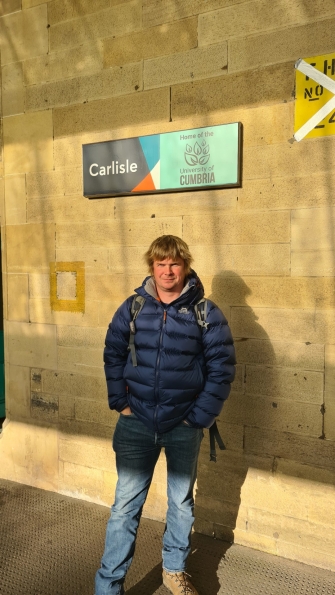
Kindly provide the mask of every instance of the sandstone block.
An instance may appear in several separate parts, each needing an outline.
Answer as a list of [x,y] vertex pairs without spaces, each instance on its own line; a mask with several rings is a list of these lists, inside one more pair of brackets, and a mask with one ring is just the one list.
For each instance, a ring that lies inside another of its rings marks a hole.
[[214,523],[210,520],[202,519],[197,516],[195,517],[194,528],[195,532],[212,537],[217,535],[214,532]]
[[58,347],[57,351],[58,355],[58,368],[61,370],[67,370],[79,374],[104,378],[103,363],[103,342],[100,349],[77,349],[66,347]]
[[312,523],[314,523],[326,525],[330,528],[335,529],[335,514],[334,507],[335,495],[333,488],[325,491],[325,493],[322,489],[315,491],[315,500],[313,493],[308,500],[309,512],[309,518]]
[[6,176],[5,181],[5,200],[6,220],[6,224],[9,225],[21,224],[26,223],[26,192],[25,175],[21,174],[16,176]]
[[75,326],[93,326],[98,325],[99,318],[98,303],[85,300],[85,312],[69,311],[51,311],[50,299],[38,298],[29,299],[29,309],[31,322],[36,322],[50,324],[55,324]]
[[73,422],[75,419],[75,399],[66,395],[67,396],[58,396],[59,409],[59,413],[58,411],[60,421],[64,421]]
[[144,27],[152,27],[155,25],[173,21],[208,11],[215,10],[222,7],[222,4],[228,5],[237,3],[241,0],[207,0],[205,3],[200,0],[185,0],[181,3],[177,3],[172,0],[145,0],[143,7],[143,23]]
[[60,489],[64,494],[64,491],[69,492],[76,495],[76,497],[83,498],[87,497],[97,499],[101,494],[103,490],[103,471],[90,468],[74,464],[68,462],[64,462],[63,476],[60,482]]
[[242,485],[246,474],[241,475],[233,469],[224,468],[225,475],[222,477],[222,468],[216,467],[215,471],[211,466],[200,465],[198,473],[197,494],[205,498],[219,500],[226,502],[234,503],[238,506],[240,502],[241,483]]
[[135,276],[142,275],[144,280],[144,278],[148,273],[146,265],[144,262],[143,256],[147,249],[144,242],[142,246],[113,246],[108,251],[108,268],[110,273],[119,275],[123,275],[125,274]]
[[[320,172],[312,173],[290,177],[255,180],[248,180],[244,185],[243,189],[239,189],[239,207],[243,209],[281,209],[314,208],[320,206],[334,206],[335,199],[331,189],[335,183],[335,177],[329,172]],[[293,126],[292,121],[290,124],[290,132],[288,132],[286,138],[290,137]]]
[[12,421],[24,419],[28,419],[30,416],[30,369],[27,367],[8,364],[6,367],[5,373],[7,381],[6,388],[6,416]]
[[8,116],[23,113],[24,111],[24,95],[23,80],[22,63],[20,62],[5,65],[2,69],[2,110],[3,116]]
[[50,45],[51,51],[55,51],[81,45],[89,42],[95,44],[97,38],[109,37],[123,35],[140,29],[142,4],[137,0],[117,5],[105,10],[99,11],[94,13],[55,24],[50,27]]
[[[277,398],[304,403],[312,403],[322,405],[323,401],[323,396],[324,374],[321,372],[315,372],[292,368],[283,368],[263,366],[253,366],[247,365],[245,377],[245,391],[250,395],[264,395],[272,397],[276,402]],[[234,390],[239,390],[234,384]]]
[[52,0],[22,0],[22,9],[26,9],[31,8],[38,5],[43,4],[46,2],[50,2]]
[[2,224],[3,226],[3,222],[5,221],[5,196],[4,183],[4,179],[1,175],[0,180],[0,221]]
[[234,533],[232,528],[218,523],[214,523],[213,530],[213,536],[215,539],[219,539],[228,543],[233,543],[234,539]]
[[13,320],[27,322],[29,321],[29,313],[28,302],[29,298],[28,293],[28,275],[24,274],[20,275],[15,275],[9,274],[7,277],[8,299],[8,319]]
[[231,325],[234,338],[241,337],[267,339],[292,342],[303,342],[317,344],[332,343],[335,332],[335,323],[333,314],[331,310],[318,311],[312,310],[259,308],[252,309],[246,308],[232,307]]
[[143,275],[131,276],[113,274],[111,275],[93,275],[87,276],[86,283],[86,291],[87,299],[96,301],[97,300],[101,303],[104,301],[108,303],[111,312],[116,303],[118,308],[126,298],[133,294],[135,288],[140,286],[143,280]]
[[123,3],[115,0],[95,0],[93,3],[88,0],[70,0],[63,0],[61,3],[56,0],[49,2],[48,9],[48,20],[51,25],[67,20],[69,20],[77,17],[107,9],[115,3]]
[[3,123],[4,145],[4,158],[6,165],[6,174],[13,174],[45,170],[51,170],[53,167],[53,132],[52,111],[42,111],[40,112],[18,115],[4,118]]
[[133,245],[148,246],[158,236],[169,233],[180,236],[182,232],[182,217],[171,217],[167,218],[159,218],[143,220],[139,219],[128,221],[126,227],[121,220],[102,222],[69,224],[60,223],[57,227],[57,248],[73,247],[98,246],[110,247],[115,246],[135,246]]
[[273,538],[268,537],[263,535],[256,534],[236,528],[234,531],[234,543],[247,547],[266,552],[273,555],[277,555],[277,541]]
[[299,547],[308,549],[314,551],[324,552],[326,554],[332,554],[331,542],[334,537],[334,530],[330,527],[319,527],[319,525],[303,520],[292,518],[249,508],[247,520],[247,531],[256,534],[260,534],[276,538],[284,551],[286,543],[289,547],[293,548],[294,544]]
[[238,364],[236,366],[236,373],[234,383],[234,390],[237,392],[244,392],[244,388],[245,366]]
[[259,533],[275,537],[281,544],[287,543],[292,546],[295,544],[299,546],[314,550],[331,554],[333,553],[332,543],[335,536],[335,531],[333,527],[325,526],[320,526],[319,524],[311,523],[307,521],[274,514],[264,513],[258,510],[249,509],[248,530],[255,533]]
[[209,499],[197,493],[195,508],[195,516],[202,519],[214,521],[225,526],[232,528],[235,526],[236,518],[238,509],[235,504],[232,504],[228,502],[224,502],[221,498],[219,500]]
[[203,275],[219,275],[228,271],[242,276],[257,275],[276,275],[280,276],[289,275],[290,269],[290,249],[289,244],[279,244],[231,245],[190,245],[191,252],[194,258],[194,267],[198,274]]
[[237,193],[236,189],[225,189],[224,191],[220,190],[208,190],[170,194],[140,196],[128,197],[116,197],[114,214],[116,219],[123,219],[126,217],[132,219],[148,217],[170,217],[172,212],[174,216],[189,215],[191,209],[197,213],[202,213],[209,217],[208,213],[220,212],[220,209],[236,209],[237,197]]
[[64,262],[68,259],[70,262],[77,261],[85,262],[85,270],[88,274],[93,273],[101,273],[107,271],[108,267],[108,253],[105,249],[96,247],[94,248],[85,247],[83,248],[72,248],[58,249],[56,252],[56,261]]
[[72,373],[64,371],[60,371],[42,370],[42,386],[43,392],[54,395],[71,397],[76,398],[81,398],[89,400],[93,398],[97,401],[102,401],[107,405],[107,397],[106,382],[104,378],[91,377]]
[[58,434],[56,429],[51,427],[46,428],[35,425],[19,422],[11,421],[3,431],[1,439],[1,474],[3,478],[33,486],[46,490],[57,491],[58,485]]
[[[82,194],[82,170],[78,168],[72,168],[55,171],[39,173],[32,173],[27,175],[27,194],[28,198],[52,196],[65,195]],[[43,214],[46,211],[42,211]]]
[[[265,307],[290,308],[310,308],[327,309],[332,307],[335,287],[335,281],[331,278],[326,278],[258,277],[250,277],[243,279],[232,271],[226,271],[216,275],[212,281],[213,300],[236,306]],[[203,282],[208,281],[203,277]]]
[[227,44],[225,42],[209,48],[197,48],[187,51],[144,61],[144,88],[149,89],[157,87],[161,87],[201,79],[207,79],[213,77],[217,77],[226,73],[227,69]]
[[93,400],[88,401],[81,399],[77,399],[75,405],[75,418],[80,421],[85,421],[93,423],[101,424],[114,427],[114,418],[106,403],[99,402],[99,403]]
[[33,273],[29,275],[29,298],[50,298],[50,275],[49,271],[46,273]]
[[301,488],[299,482],[295,481],[296,484],[286,485],[270,474],[265,472],[260,473],[257,469],[250,469],[242,488],[241,495],[241,500],[245,507],[247,502],[248,508],[254,508],[268,512],[293,517],[304,520],[308,519],[309,506],[306,502],[304,492]]
[[[100,44],[93,45],[84,45],[63,51],[50,53],[45,56],[30,59],[24,61],[23,66],[24,80],[26,85],[36,85],[49,82],[77,77],[80,75],[90,75],[101,71],[103,66],[102,61],[102,49]],[[49,11],[54,2],[50,2],[48,9]]]
[[116,470],[113,472],[108,472],[104,471],[103,473],[104,483],[104,487],[102,496],[102,500],[106,503],[107,506],[111,506],[114,500],[114,496],[117,480],[117,475]]
[[101,349],[104,344],[105,332],[103,329],[95,328],[75,327],[67,326],[58,326],[57,331],[57,344],[66,347],[76,347],[94,349]]
[[1,58],[2,66],[36,56],[47,54],[48,50],[47,8],[45,3],[28,11],[18,11],[3,17],[0,24],[0,38]]
[[322,207],[324,208],[301,209],[292,211],[292,251],[301,250],[315,251],[324,250],[334,250],[334,228],[333,223],[335,215],[335,207]]
[[35,84],[26,88],[26,110],[38,110],[57,106],[68,106],[72,104],[85,103],[91,100],[121,95],[126,95],[131,93],[142,87],[142,63],[130,64],[121,67],[115,67],[103,70],[100,73],[41,84]]
[[238,362],[245,363],[272,366],[292,367],[301,369],[316,370],[323,372],[325,359],[324,354],[324,345],[300,343],[288,343],[280,341],[274,341],[251,339],[244,340],[235,342],[236,356]]
[[158,123],[162,121],[169,121],[170,117],[170,96],[169,89],[158,89],[137,94],[132,94],[122,97],[118,97],[93,101],[86,104],[55,109],[54,114],[54,125],[55,137],[59,137],[86,132],[93,130],[100,131],[119,127],[134,126],[140,124]]
[[270,30],[283,29],[306,22],[312,22],[328,16],[334,16],[334,6],[331,0],[326,2],[310,0],[295,2],[294,6],[287,2],[276,4],[270,7],[266,0],[241,3],[199,15],[199,45],[204,45],[216,43],[224,39],[249,36],[256,33]]
[[140,31],[127,36],[108,39],[103,40],[104,58],[104,66],[107,67],[118,65],[123,65],[129,62],[137,62],[144,59],[145,60],[163,55],[168,55],[189,50],[197,46],[197,18],[191,18],[150,28],[150,34],[146,31]]
[[[79,421],[74,419],[72,420],[61,420],[59,424],[60,434],[62,439],[73,441],[81,441],[83,449],[87,440],[87,436],[91,436],[95,439],[104,440],[107,445],[110,446],[113,427],[103,425],[90,422]],[[114,422],[114,429],[117,421],[115,412],[111,412]]]
[[54,260],[55,246],[55,228],[53,224],[45,224],[43,227],[37,224],[26,224],[24,225],[13,225],[7,227],[7,263],[8,271],[14,272],[15,271],[26,272],[41,268],[45,268],[49,266],[49,262]]
[[295,61],[297,56],[305,57],[329,53],[333,51],[333,45],[330,31],[334,25],[334,19],[329,19],[325,20],[317,21],[306,25],[297,26],[255,36],[236,39],[229,41],[229,73],[244,71],[251,69],[255,69],[272,64],[277,64],[290,61]]
[[333,490],[335,476],[335,472],[326,468],[303,464],[295,461],[290,461],[286,459],[278,458],[275,463],[275,473],[295,478],[298,480],[304,480],[307,494],[308,490],[308,497],[312,496],[315,489],[320,490],[328,489],[329,486]]
[[331,345],[326,345],[325,350],[325,435],[327,440],[335,440],[335,364],[335,344]]
[[15,12],[20,10],[21,8],[21,0],[3,0],[0,7],[0,16],[1,16]]
[[329,277],[333,278],[335,274],[335,250],[294,250],[291,254],[291,258],[292,276],[325,277]]
[[51,325],[45,325],[8,321],[5,327],[8,343],[8,359],[11,364],[34,367],[38,366],[49,369],[55,368],[57,364],[56,341],[56,328]]
[[106,330],[108,326],[111,321],[114,314],[120,305],[121,302],[115,301],[103,301],[99,302],[99,326]]
[[[335,164],[335,156],[333,159],[333,149],[335,146],[335,136],[315,138],[315,143],[284,143],[276,145],[271,145],[267,147],[260,146],[256,148],[246,147],[244,151],[244,179],[271,178],[274,170],[277,176],[287,177],[292,178],[292,171],[299,171],[300,175],[305,176],[311,171],[332,171]],[[329,152],[329,159],[325,160],[323,156]]]
[[187,243],[191,245],[236,244],[257,244],[262,243],[267,244],[284,242],[289,242],[290,238],[290,211],[271,211],[267,213],[262,213],[261,217],[257,214],[249,213],[247,214],[223,211],[216,211],[215,214],[192,215],[183,217],[184,225],[184,238]]
[[308,465],[319,467],[333,471],[335,471],[335,445],[333,441],[325,440],[286,432],[274,431],[268,429],[264,429],[247,427],[245,430],[245,452],[254,454],[261,453],[265,455],[278,457]]
[[59,443],[59,456],[61,461],[67,462],[78,465],[100,470],[113,472],[115,469],[115,459],[114,454],[109,444],[104,440],[95,439],[91,438],[90,441],[86,441],[84,448],[81,441],[78,442],[61,439]]
[[[27,203],[27,218],[28,222],[38,222],[53,221],[58,222],[63,221],[67,222],[75,218],[77,220],[97,220],[114,218],[114,210],[115,200],[110,198],[99,200],[98,199],[90,200],[85,198],[81,195],[73,195],[61,196],[44,197],[42,201],[40,198],[28,198]],[[87,267],[86,259],[80,259],[76,256],[73,260],[84,260]],[[69,257],[65,256],[63,260],[68,261]],[[93,260],[92,254],[89,260]],[[65,189],[66,193],[69,190]]]
[[[172,90],[172,115],[174,121],[199,114],[200,105],[202,117],[215,112],[218,117],[227,111],[238,108],[252,108],[265,103],[269,105],[284,101],[291,102],[294,85],[294,70],[291,64],[283,64],[275,67],[269,67],[241,74],[234,74],[203,81],[196,81],[191,84],[176,85]],[[237,94],[235,89],[239,90]]]
[[225,423],[220,416],[217,420],[217,424],[221,435],[227,450],[242,451],[243,447],[243,426],[241,425]]
[[223,420],[229,423],[242,424],[246,426],[254,426],[260,428],[272,429],[281,432],[288,432],[305,435],[318,438],[322,435],[323,417],[320,405],[317,404],[305,403],[302,408],[301,403],[277,398],[276,394],[273,394],[272,398],[267,397],[253,397],[250,395],[243,395],[233,392],[225,405],[222,416]]
[[59,418],[58,413],[59,410],[58,397],[54,395],[49,395],[42,393],[37,393],[31,392],[31,417],[36,420],[43,421],[49,423],[57,423]]

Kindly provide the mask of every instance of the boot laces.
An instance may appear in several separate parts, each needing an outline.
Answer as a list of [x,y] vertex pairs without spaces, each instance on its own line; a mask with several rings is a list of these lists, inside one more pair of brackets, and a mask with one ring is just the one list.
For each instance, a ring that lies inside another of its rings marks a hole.
[[180,573],[176,574],[176,581],[178,580],[180,584],[180,587],[182,587],[182,595],[194,594],[194,590],[190,584],[188,577],[190,577],[190,575],[185,572]]

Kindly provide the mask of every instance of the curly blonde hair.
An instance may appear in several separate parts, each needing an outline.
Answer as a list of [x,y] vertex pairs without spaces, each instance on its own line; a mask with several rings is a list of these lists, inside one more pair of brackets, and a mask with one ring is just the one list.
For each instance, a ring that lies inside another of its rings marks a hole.
[[164,235],[155,239],[151,244],[144,256],[145,261],[148,266],[149,272],[152,276],[153,272],[153,265],[155,261],[162,261],[168,258],[174,259],[179,258],[183,259],[185,266],[185,270],[186,276],[190,274],[191,270],[191,263],[193,262],[193,258],[190,252],[188,245],[179,237],[171,235]]

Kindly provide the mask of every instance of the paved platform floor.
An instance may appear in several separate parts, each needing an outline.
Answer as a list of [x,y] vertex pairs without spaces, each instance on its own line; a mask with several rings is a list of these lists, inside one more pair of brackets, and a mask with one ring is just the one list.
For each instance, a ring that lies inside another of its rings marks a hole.
[[[94,576],[102,554],[106,523],[109,517],[109,509],[104,507],[0,479],[0,595],[94,595]],[[335,595],[335,573],[297,563],[239,546],[229,544],[198,534],[194,534],[188,569],[201,595]],[[142,519],[139,531],[136,554],[126,582],[127,595],[170,595],[161,583],[161,541],[164,525],[158,522]]]

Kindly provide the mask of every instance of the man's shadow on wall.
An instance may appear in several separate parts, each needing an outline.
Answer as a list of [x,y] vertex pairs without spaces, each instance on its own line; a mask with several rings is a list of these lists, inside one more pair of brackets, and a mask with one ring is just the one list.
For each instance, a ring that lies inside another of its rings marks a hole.
[[[233,271],[224,271],[215,276],[212,283],[212,293],[207,297],[220,307],[228,320],[234,339],[237,363],[236,378],[232,386],[231,393],[217,421],[219,431],[226,446],[226,450],[222,451],[217,448],[217,463],[209,461],[209,434],[206,430],[199,459],[197,487],[195,499],[195,530],[222,541],[222,557],[234,541],[234,533],[241,503],[241,489],[245,481],[250,462],[259,464],[263,468],[272,469],[272,458],[266,457],[260,452],[258,462],[256,457],[251,457],[244,452],[246,426],[254,425],[255,428],[261,416],[262,401],[254,394],[248,396],[246,388],[247,366],[268,365],[275,366],[275,354],[267,334],[258,322],[258,318],[246,300],[252,293],[245,281]],[[217,579],[215,595],[219,592],[220,586]],[[248,417],[251,406],[253,411],[252,420]],[[201,564],[201,574],[208,572]],[[193,566],[191,557],[189,566]],[[213,583],[213,576],[209,582]]]

